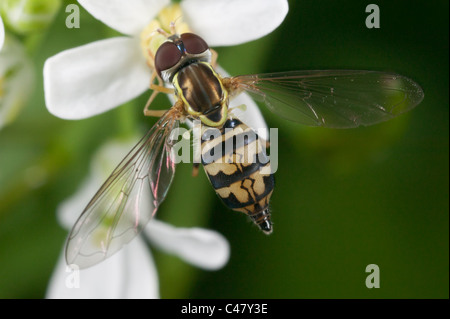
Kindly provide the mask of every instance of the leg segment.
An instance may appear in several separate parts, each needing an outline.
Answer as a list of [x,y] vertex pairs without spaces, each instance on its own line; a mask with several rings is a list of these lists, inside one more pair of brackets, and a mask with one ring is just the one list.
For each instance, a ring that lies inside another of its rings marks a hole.
[[[150,110],[149,108],[151,104],[155,98],[159,93],[174,94],[174,90],[170,88],[167,88],[164,86],[162,81],[157,75],[156,71],[153,71],[150,83],[150,89],[153,90],[153,91],[145,106],[143,111],[145,116],[154,116],[159,117],[163,114],[164,114],[166,110]],[[157,85],[153,83],[156,77],[157,78],[158,78],[158,85]]]

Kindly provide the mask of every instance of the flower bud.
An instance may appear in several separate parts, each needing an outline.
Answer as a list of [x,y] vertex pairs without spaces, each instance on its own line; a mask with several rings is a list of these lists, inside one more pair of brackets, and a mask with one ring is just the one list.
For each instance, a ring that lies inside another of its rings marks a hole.
[[28,34],[34,32],[38,32],[48,27],[48,26],[53,20],[61,5],[61,0],[2,0],[0,4],[0,14],[2,15],[5,25],[11,29],[11,30],[20,34]]

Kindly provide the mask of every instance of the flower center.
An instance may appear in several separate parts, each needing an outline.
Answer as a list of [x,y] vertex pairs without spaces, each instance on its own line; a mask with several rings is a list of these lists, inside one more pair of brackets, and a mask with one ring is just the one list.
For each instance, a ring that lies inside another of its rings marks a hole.
[[171,4],[160,11],[155,19],[154,19],[142,30],[140,37],[143,53],[150,68],[154,69],[154,59],[156,52],[161,44],[167,39],[167,34],[180,34],[191,31],[188,26],[182,19],[182,12],[179,4]]

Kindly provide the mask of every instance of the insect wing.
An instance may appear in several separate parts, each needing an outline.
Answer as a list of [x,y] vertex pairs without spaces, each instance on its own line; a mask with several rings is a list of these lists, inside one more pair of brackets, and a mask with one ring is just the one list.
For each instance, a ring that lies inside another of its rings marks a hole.
[[175,174],[175,163],[173,159],[172,148],[167,138],[179,122],[168,114],[159,120],[128,154],[116,168],[89,203],[77,221],[70,234],[66,246],[66,260],[69,265],[74,264],[81,268],[87,268],[104,260],[119,250],[125,244],[131,241],[145,226],[156,212],[160,204],[164,199]]
[[388,120],[397,116],[413,108],[422,101],[424,94],[419,85],[410,79],[400,75],[381,72],[368,71],[326,70],[324,71],[298,71],[266,74],[239,76],[229,79],[231,87],[237,91],[244,90],[265,103],[269,109],[280,116],[292,121],[311,126],[321,126],[333,128],[349,128],[369,125]]

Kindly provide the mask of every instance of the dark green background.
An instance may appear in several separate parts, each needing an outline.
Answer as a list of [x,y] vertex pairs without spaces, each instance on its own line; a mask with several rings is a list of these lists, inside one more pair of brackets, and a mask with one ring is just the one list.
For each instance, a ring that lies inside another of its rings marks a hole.
[[[371,1],[290,1],[290,10],[284,23],[274,32],[265,38],[240,46],[218,49],[220,64],[232,75],[302,69],[363,69],[393,71],[415,79],[425,90],[425,100],[413,111],[395,120],[372,127],[341,131],[317,128],[305,128],[282,120],[262,107],[269,126],[279,128],[279,167],[276,177],[276,188],[271,203],[275,232],[268,237],[259,232],[244,216],[226,209],[217,198],[203,173],[194,179],[190,176],[191,165],[181,164],[169,194],[157,216],[178,226],[200,226],[217,230],[230,241],[231,255],[229,263],[220,271],[202,271],[162,252],[153,249],[159,273],[162,298],[449,298],[449,194],[448,5],[448,1],[376,1],[381,11],[381,29],[367,29],[365,8]],[[136,126],[143,133],[153,123],[141,115],[148,93],[122,107],[96,117],[80,121],[66,121],[51,116],[44,106],[41,71],[46,58],[60,51],[115,34],[82,9],[80,29],[67,29],[64,24],[66,14],[62,10],[32,57],[36,67],[37,79],[33,97],[17,121],[0,132],[0,298],[44,298],[46,286],[66,236],[56,221],[55,212],[58,204],[75,192],[88,172],[91,156],[106,140],[134,132]],[[365,287],[366,265],[376,263],[381,270],[381,289],[369,289]],[[46,173],[40,184],[31,187],[29,181],[40,170]],[[158,102],[165,106],[169,103],[162,97]]]

